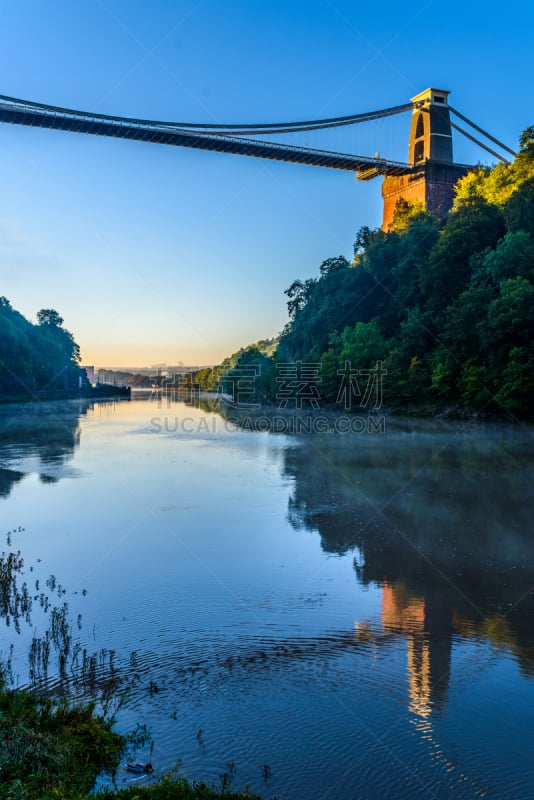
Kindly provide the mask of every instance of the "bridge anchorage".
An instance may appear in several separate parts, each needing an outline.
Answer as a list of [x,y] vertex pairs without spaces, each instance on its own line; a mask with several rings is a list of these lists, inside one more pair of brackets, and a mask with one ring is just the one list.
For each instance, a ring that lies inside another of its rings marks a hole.
[[[455,182],[474,167],[453,162],[452,129],[456,130],[502,161],[508,163],[506,158],[450,120],[450,113],[454,114],[501,149],[515,157],[516,153],[451,107],[448,102],[449,91],[429,88],[402,105],[375,111],[333,118],[284,123],[209,125],[204,123],[168,122],[105,115],[53,106],[0,95],[0,122],[170,145],[235,154],[350,171],[355,172],[357,179],[366,181],[383,175],[382,195],[384,200],[383,229],[388,230],[391,225],[396,204],[400,198],[421,204],[442,218],[452,206]],[[412,111],[408,163],[307,147],[255,138],[261,136],[274,136],[354,125],[403,113]]]

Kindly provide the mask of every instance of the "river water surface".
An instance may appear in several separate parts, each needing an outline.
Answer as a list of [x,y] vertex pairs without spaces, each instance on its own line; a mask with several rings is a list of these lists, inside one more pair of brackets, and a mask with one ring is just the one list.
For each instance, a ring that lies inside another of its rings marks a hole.
[[[29,682],[28,652],[32,639],[44,642],[52,607],[57,613],[48,659],[34,646],[31,672],[54,692],[96,697],[112,676],[130,685],[127,701],[118,713],[118,729],[128,731],[138,722],[148,725],[155,744],[135,756],[165,771],[181,760],[181,772],[191,778],[249,788],[268,800],[352,800],[356,798],[534,798],[533,720],[534,712],[534,572],[532,427],[391,420],[382,433],[291,435],[244,431],[211,412],[139,396],[128,402],[0,406],[0,508],[4,554],[18,551],[24,560],[17,592],[26,581],[33,609],[4,605],[0,647],[5,660],[15,644],[11,661],[15,685]],[[117,782],[144,781],[119,769]]]

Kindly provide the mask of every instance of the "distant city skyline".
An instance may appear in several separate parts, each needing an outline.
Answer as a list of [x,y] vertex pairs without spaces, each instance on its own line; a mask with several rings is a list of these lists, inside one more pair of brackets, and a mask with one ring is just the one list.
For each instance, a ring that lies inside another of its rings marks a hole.
[[[246,158],[1,124],[2,191],[0,195],[0,293],[32,321],[40,308],[55,307],[80,345],[84,365],[131,364],[133,369],[155,363],[216,364],[243,345],[278,335],[287,320],[284,290],[297,278],[316,277],[322,260],[342,254],[350,259],[356,232],[363,225],[381,225],[380,180],[357,184],[350,173]],[[522,130],[531,125],[534,89],[524,76],[530,75],[532,8],[512,0],[505,10],[493,3],[423,2],[402,6],[387,0],[378,9],[344,0],[273,2],[156,0],[149,6],[139,0],[98,0],[78,5],[62,0],[28,0],[3,8],[3,48],[0,54],[1,94],[108,114],[203,123],[266,122],[344,115],[400,104],[431,85],[451,91],[450,103],[513,148]],[[298,144],[406,160],[410,114],[370,124],[354,133],[340,128],[324,137],[303,134]],[[455,159],[467,163],[492,162],[466,140],[456,139]]]
[[162,372],[177,370],[175,371],[194,369],[215,366],[210,364],[182,364],[178,365],[170,364],[161,364],[133,366],[101,366],[97,364],[91,365],[82,362],[81,367],[87,369],[92,368],[96,371],[123,372],[136,372],[140,374],[146,373],[149,374],[157,373],[159,369]]

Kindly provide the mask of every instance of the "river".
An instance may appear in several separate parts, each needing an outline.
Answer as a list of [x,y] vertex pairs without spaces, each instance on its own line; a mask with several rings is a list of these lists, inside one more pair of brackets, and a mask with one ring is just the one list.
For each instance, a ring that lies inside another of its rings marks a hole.
[[[28,587],[26,604],[4,604],[0,651],[10,660],[14,684],[24,686],[29,682],[28,652],[33,638],[32,677],[55,693],[97,697],[113,678],[129,691],[116,716],[121,732],[146,723],[154,740],[135,756],[165,771],[181,760],[181,772],[189,778],[249,787],[267,800],[352,800],[356,798],[532,798],[534,782],[532,739],[534,703],[534,574],[532,426],[388,419],[382,431],[291,435],[244,430],[212,411],[139,394],[130,401],[0,405],[0,508],[4,554],[21,551],[17,598]],[[40,649],[54,607],[57,618],[49,658]],[[120,770],[116,782],[148,781]]]

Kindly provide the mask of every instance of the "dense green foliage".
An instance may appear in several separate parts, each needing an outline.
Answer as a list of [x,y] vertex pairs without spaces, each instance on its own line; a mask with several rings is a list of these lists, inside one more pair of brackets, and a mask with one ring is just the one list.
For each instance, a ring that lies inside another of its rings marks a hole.
[[351,264],[342,256],[328,259],[320,267],[320,277],[294,281],[287,291],[289,318],[273,357],[264,353],[256,346],[238,352],[204,382],[204,388],[213,388],[217,378],[237,371],[243,364],[257,363],[261,368],[258,396],[276,398],[276,373],[282,363],[320,364],[318,386],[323,402],[334,404],[339,398],[340,376],[347,361],[355,369],[368,370],[381,361],[388,374],[384,382],[384,400],[388,406],[455,406],[476,411],[504,411],[522,414],[532,413],[534,340],[534,128],[527,129],[521,137],[519,155],[511,164],[473,171],[458,183],[455,205],[443,223],[419,207],[399,201],[391,232],[362,228],[357,235]]
[[[87,800],[91,797],[107,800],[212,800],[219,798],[229,800],[260,800],[254,795],[232,791],[227,787],[219,790],[201,783],[192,784],[175,774],[165,775],[154,783],[142,788],[137,785],[117,791],[102,790],[96,794],[90,794],[100,773],[115,771],[129,739],[112,731],[113,721],[96,714],[94,704],[75,705],[36,696],[28,692],[0,688],[0,800]],[[232,776],[226,774],[221,777],[227,785]]]
[[274,360],[276,349],[276,341],[268,338],[240,350],[224,360],[221,365],[213,368],[208,367],[188,376],[189,381],[193,382],[203,391],[216,391],[231,395],[243,405],[254,403],[262,403],[269,400],[275,390],[274,375]]
[[101,772],[115,768],[125,744],[125,739],[111,730],[111,723],[95,713],[93,704],[70,707],[66,703],[37,697],[29,693],[1,689],[0,697],[0,799],[5,800],[30,800],[51,797],[67,797],[84,795],[92,789],[96,778]]
[[62,327],[63,320],[54,309],[43,309],[37,313],[38,324],[32,324],[11,306],[10,302],[4,297],[0,297],[0,392],[13,394],[62,389],[78,389],[81,371],[79,367],[80,351],[71,333]]

